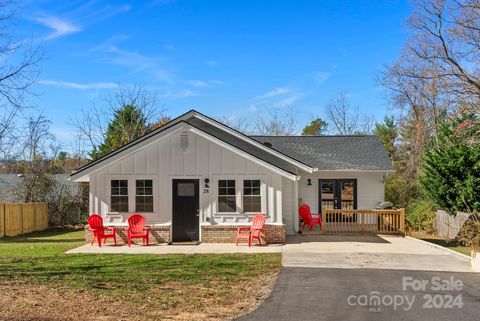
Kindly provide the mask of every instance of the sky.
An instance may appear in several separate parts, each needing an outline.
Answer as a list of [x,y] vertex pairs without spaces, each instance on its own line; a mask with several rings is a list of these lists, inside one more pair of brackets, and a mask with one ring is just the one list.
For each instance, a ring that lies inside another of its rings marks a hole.
[[407,36],[405,21],[411,10],[406,0],[341,0],[323,1],[245,0],[211,1],[206,0],[66,1],[26,0],[21,2],[16,19],[15,36],[19,39],[32,38],[42,44],[45,54],[38,82],[33,89],[37,95],[32,99],[37,111],[42,113],[52,121],[51,129],[65,150],[72,149],[74,139],[72,122],[79,117],[80,111],[95,103],[101,107],[101,98],[115,91],[118,85],[126,86],[140,84],[157,94],[168,116],[175,117],[193,108],[215,118],[224,117],[233,121],[241,119],[254,123],[258,116],[273,108],[295,110],[299,130],[314,117],[325,118],[324,105],[340,91],[347,91],[353,103],[362,112],[380,120],[392,111],[374,78],[385,65],[393,62],[397,57]]

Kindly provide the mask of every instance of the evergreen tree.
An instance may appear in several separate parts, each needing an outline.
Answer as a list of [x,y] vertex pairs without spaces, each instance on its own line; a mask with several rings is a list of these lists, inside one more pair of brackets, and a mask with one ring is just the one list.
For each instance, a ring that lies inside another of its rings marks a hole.
[[436,146],[425,153],[424,162],[422,173],[420,177],[420,183],[427,196],[437,205],[441,208],[452,212],[457,211],[480,211],[480,143],[478,137],[480,130],[480,123],[479,118],[472,114],[466,114],[440,125]]
[[313,120],[309,124],[305,126],[302,132],[302,136],[319,136],[325,133],[327,129],[327,122],[319,118],[317,118]]
[[90,156],[94,159],[99,158],[112,151],[120,147],[145,134],[148,128],[147,120],[142,111],[142,110],[133,105],[125,105],[114,111],[114,116],[107,128],[104,142],[92,151]]
[[394,118],[395,117],[390,117],[386,116],[383,123],[375,123],[374,135],[378,136],[382,140],[383,144],[389,155],[392,160],[395,159],[395,143],[398,137],[396,124]]

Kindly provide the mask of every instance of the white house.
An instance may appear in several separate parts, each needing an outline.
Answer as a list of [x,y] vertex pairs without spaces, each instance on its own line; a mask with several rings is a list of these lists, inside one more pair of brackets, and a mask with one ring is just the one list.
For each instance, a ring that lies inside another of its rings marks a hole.
[[255,214],[262,213],[267,216],[266,237],[269,242],[283,242],[286,234],[298,233],[298,203],[300,198],[316,212],[324,208],[371,209],[384,199],[384,182],[387,174],[393,171],[391,163],[379,137],[366,135],[349,136],[247,136],[198,112],[192,110],[138,139],[80,168],[70,176],[74,182],[90,182],[90,212],[100,214],[107,225],[125,226],[127,217],[134,212],[144,215],[153,232],[152,238],[159,242],[201,241],[206,242],[232,241],[238,226],[247,224]]

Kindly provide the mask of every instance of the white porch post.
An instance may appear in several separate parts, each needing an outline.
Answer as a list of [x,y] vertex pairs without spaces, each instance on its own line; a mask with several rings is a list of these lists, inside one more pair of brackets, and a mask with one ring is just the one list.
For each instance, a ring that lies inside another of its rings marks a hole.
[[293,213],[293,226],[295,233],[299,234],[298,233],[299,228],[299,221],[298,214],[297,212],[299,207],[298,200],[299,197],[298,192],[298,182],[300,177],[298,176],[296,176],[296,178],[294,182],[294,198],[293,202],[294,206]]

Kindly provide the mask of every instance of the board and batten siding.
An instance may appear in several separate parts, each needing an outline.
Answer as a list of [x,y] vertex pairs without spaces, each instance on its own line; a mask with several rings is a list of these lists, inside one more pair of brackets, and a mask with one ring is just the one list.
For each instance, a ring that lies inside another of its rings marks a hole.
[[[90,213],[99,213],[106,218],[106,223],[124,223],[129,214],[135,212],[135,179],[152,179],[154,187],[154,213],[141,213],[150,224],[170,224],[172,209],[172,179],[199,179],[200,189],[200,216],[201,224],[239,224],[248,222],[255,213],[222,213],[217,212],[217,184],[219,179],[235,179],[237,187],[237,205],[242,205],[243,179],[261,179],[262,203],[262,212],[268,216],[267,222],[282,224],[282,200],[284,192],[282,190],[282,176],[275,172],[190,131],[190,126],[185,124],[181,130],[166,136],[162,137],[126,156],[98,170],[90,175]],[[111,213],[109,208],[110,198],[110,183],[111,179],[129,179],[129,213]],[[188,133],[188,147],[183,151],[180,145],[180,135]],[[208,193],[204,192],[204,178],[210,179]]]
[[282,201],[283,211],[283,223],[285,224],[286,232],[289,236],[295,234],[295,230],[294,228],[296,220],[295,219],[295,215],[298,215],[295,207],[295,203],[294,199],[295,197],[294,186],[294,182],[285,178],[282,178],[282,183],[284,196]]
[[[302,173],[298,184],[298,198],[301,199],[310,206],[312,213],[318,213],[319,207],[319,179],[357,179],[357,209],[374,209],[378,202],[384,201],[384,178],[387,173],[377,172],[344,172],[336,171],[334,172],[317,172],[313,174]],[[294,234],[295,230],[294,226],[296,221],[294,216],[299,214],[297,209],[290,210],[294,205],[294,193],[289,190],[294,187],[292,181],[290,187],[287,179],[284,183],[284,197],[283,201],[284,211],[284,215],[283,220],[286,227],[287,234]],[[307,185],[307,179],[311,179],[312,185]]]

